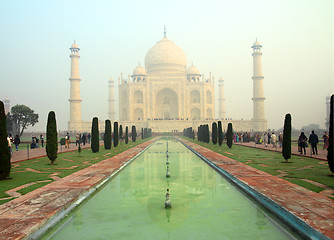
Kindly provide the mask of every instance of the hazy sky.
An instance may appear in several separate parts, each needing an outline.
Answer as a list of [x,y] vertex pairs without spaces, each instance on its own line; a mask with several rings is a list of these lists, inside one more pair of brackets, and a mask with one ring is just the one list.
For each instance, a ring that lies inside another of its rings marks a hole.
[[75,39],[80,48],[80,67],[82,107],[82,120],[89,121],[95,116],[104,121],[108,116],[108,81],[111,76],[116,80],[122,71],[124,76],[130,74],[140,61],[143,66],[146,53],[153,45],[163,37],[163,26],[167,25],[167,37],[176,43],[186,53],[188,65],[193,62],[206,77],[211,71],[217,81],[220,76],[224,77],[227,116],[236,119],[252,119],[252,45],[256,38],[262,44],[265,104],[265,112],[269,128],[277,129],[282,127],[285,113],[292,113],[293,127],[300,128],[313,122],[324,128],[326,114],[325,97],[333,92],[334,85],[333,74],[333,13],[333,0],[213,0],[199,1],[161,0],[143,1],[134,0],[76,1],[65,0],[17,1],[0,0],[1,13],[0,18],[0,99],[9,98],[11,106],[24,103],[40,115],[39,123],[29,130],[37,131],[45,130],[48,111],[55,110],[59,130],[66,130],[69,119],[70,69],[70,47]]

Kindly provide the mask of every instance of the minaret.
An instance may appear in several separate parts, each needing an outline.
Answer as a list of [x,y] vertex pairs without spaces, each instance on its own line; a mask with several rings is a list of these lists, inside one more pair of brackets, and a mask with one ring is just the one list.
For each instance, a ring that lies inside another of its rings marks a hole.
[[114,89],[114,82],[112,78],[110,78],[109,81],[109,100],[108,98],[109,105],[109,109],[108,113],[109,117],[109,120],[113,121],[117,120],[115,118],[115,106]]
[[326,98],[326,123],[325,121],[326,130],[329,131],[330,114],[330,98],[329,94]]
[[8,112],[10,112],[10,100],[7,98],[5,98],[4,103],[4,107],[5,113],[7,116]]
[[253,54],[252,52],[253,60],[253,99],[252,97],[253,103],[253,120],[255,123],[254,130],[261,131],[266,131],[267,129],[264,110],[264,102],[265,98],[264,97],[263,83],[262,64],[262,53],[261,51],[262,45],[256,40],[251,48],[253,48]]
[[80,82],[81,80],[79,74],[79,57],[80,59],[79,53],[79,49],[78,45],[74,42],[70,48],[71,52],[70,59],[71,57],[71,74],[69,79],[70,81],[70,100],[69,98],[70,106],[70,120],[68,124],[68,127],[69,131],[76,132],[81,132],[82,130],[81,109],[81,103],[82,101],[80,97]]
[[222,77],[220,77],[219,81],[218,79],[219,85],[218,84],[219,90],[219,100],[218,98],[219,104],[219,119],[224,120],[226,117],[225,103],[224,92],[224,81]]

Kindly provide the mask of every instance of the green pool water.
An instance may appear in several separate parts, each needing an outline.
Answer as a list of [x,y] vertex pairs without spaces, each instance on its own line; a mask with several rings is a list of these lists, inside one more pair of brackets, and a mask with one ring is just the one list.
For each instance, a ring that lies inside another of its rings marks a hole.
[[[166,179],[166,155],[167,141],[163,139],[156,142],[103,187],[100,191],[80,206],[69,216],[63,220],[42,239],[183,239],[280,239],[294,239],[298,237],[284,226],[277,222],[262,208],[249,199],[214,170],[176,140],[168,140],[170,177]],[[166,188],[170,189],[172,208],[166,210],[164,206]]]

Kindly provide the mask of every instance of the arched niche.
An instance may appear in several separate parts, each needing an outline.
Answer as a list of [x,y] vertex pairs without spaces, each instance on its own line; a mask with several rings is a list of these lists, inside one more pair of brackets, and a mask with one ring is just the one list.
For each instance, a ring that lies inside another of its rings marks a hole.
[[196,108],[192,108],[191,111],[191,119],[194,120],[200,120],[201,116],[200,115],[200,109]]
[[134,99],[135,103],[143,103],[143,95],[142,91],[138,90],[137,89],[134,93]]
[[143,118],[143,110],[140,108],[136,108],[134,111],[134,120],[142,120]]
[[176,119],[179,117],[178,106],[178,96],[175,91],[169,88],[165,88],[161,90],[156,94],[156,98],[155,111],[154,118],[161,119]]
[[206,103],[208,104],[212,104],[212,95],[211,91],[208,90],[206,93]]
[[190,94],[190,99],[191,97],[190,102],[193,103],[200,103],[200,94],[198,90],[192,90]]

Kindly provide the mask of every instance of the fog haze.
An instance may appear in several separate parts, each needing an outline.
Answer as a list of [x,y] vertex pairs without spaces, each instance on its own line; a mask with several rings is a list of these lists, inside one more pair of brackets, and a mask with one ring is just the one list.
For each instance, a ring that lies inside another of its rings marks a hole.
[[[39,123],[29,131],[45,131],[48,111],[55,110],[59,130],[66,130],[69,119],[70,71],[70,47],[75,39],[80,49],[80,66],[82,109],[82,119],[87,122],[96,116],[103,121],[108,118],[108,81],[111,76],[116,81],[122,72],[124,77],[130,75],[139,62],[144,66],[145,55],[150,48],[163,37],[163,29],[166,24],[168,38],[175,42],[186,53],[188,65],[194,64],[207,78],[211,72],[215,79],[216,91],[219,77],[225,79],[226,116],[235,119],[252,119],[252,45],[256,38],[262,44],[265,105],[265,112],[268,123],[268,128],[277,129],[282,127],[285,113],[291,113],[294,127],[299,128],[312,123],[319,124],[323,129],[326,116],[325,98],[333,93],[334,86],[333,73],[333,0],[283,0],[189,1],[105,1],[0,1],[2,12],[0,16],[1,25],[0,52],[0,99],[10,98],[10,105],[25,104],[39,114]],[[216,117],[218,104],[216,100]]]

